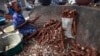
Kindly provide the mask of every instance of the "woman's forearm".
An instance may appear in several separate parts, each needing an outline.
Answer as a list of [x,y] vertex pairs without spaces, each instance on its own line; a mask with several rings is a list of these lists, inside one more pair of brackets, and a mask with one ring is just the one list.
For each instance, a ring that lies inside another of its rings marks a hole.
[[28,23],[28,21],[25,21],[25,22],[17,26],[16,29],[18,29],[22,27]]

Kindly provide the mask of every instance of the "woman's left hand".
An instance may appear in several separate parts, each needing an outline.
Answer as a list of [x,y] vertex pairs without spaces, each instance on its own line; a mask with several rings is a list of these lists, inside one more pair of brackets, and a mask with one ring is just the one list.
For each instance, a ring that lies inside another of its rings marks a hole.
[[15,30],[20,28],[27,24],[28,22],[29,21],[25,21],[25,22],[17,26]]

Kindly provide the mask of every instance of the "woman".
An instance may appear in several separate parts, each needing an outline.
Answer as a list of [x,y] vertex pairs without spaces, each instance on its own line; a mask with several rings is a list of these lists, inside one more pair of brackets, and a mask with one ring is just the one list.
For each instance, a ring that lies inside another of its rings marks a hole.
[[51,5],[65,5],[68,1],[69,0],[52,0]]
[[51,4],[51,0],[40,0],[38,1],[42,4],[40,5],[47,6]]
[[[21,33],[25,36],[31,35],[32,33],[36,32],[36,28],[32,25],[28,24],[31,23],[32,23],[32,22],[28,20],[26,22],[21,12],[21,10],[20,6],[16,3],[12,6],[15,6],[13,8],[15,12],[14,11],[13,18],[13,24],[16,30],[17,28],[20,33]],[[36,17],[38,20],[39,17],[40,16]]]

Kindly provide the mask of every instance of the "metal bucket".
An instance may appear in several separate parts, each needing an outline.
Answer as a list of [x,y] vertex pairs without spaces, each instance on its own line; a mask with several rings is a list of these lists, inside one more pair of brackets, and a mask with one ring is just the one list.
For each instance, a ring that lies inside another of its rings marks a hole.
[[3,35],[0,39],[0,49],[1,53],[5,56],[14,56],[14,55],[19,53],[22,49],[23,48],[22,39],[23,38],[22,34],[16,33],[11,33]]

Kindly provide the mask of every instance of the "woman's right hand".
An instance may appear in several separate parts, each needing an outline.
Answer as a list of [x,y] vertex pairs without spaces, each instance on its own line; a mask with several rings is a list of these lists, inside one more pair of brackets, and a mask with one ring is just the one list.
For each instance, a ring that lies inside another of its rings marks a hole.
[[25,22],[17,26],[15,30],[20,28],[27,24],[28,22],[29,21],[25,21]]

